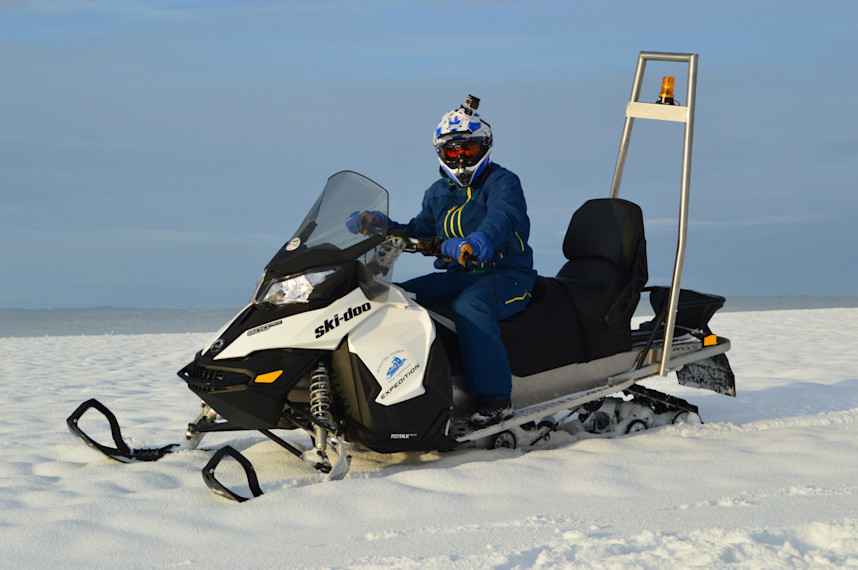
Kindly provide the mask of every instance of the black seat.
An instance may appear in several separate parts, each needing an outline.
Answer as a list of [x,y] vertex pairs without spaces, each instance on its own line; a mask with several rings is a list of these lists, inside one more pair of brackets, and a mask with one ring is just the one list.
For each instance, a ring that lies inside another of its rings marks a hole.
[[512,373],[520,377],[527,376],[573,363],[588,361],[586,347],[582,337],[577,311],[565,289],[557,280],[538,276],[532,294],[532,298],[525,311],[500,322],[502,339],[506,348]]
[[575,212],[570,222],[563,244],[563,252],[568,261],[558,273],[557,278],[563,285],[575,304],[588,346],[588,356],[590,360],[629,350],[631,346],[630,321],[648,277],[643,217],[640,207],[629,201],[617,198],[590,200]]
[[553,279],[539,277],[528,310],[501,322],[502,337],[507,348],[513,375],[524,376],[574,363],[588,361],[629,350],[632,344],[630,321],[648,277],[642,212],[636,204],[622,199],[590,199],[572,215],[563,244],[563,252],[567,262]]

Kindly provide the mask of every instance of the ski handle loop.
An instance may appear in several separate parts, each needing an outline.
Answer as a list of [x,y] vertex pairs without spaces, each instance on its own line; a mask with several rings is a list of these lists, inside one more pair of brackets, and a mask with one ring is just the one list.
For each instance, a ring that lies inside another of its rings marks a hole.
[[258,497],[263,494],[259,484],[257,476],[251,462],[235,449],[227,445],[216,452],[204,467],[202,471],[203,480],[208,487],[215,493],[232,500],[239,502],[244,502],[252,498],[242,496],[234,492],[217,480],[215,473],[216,468],[221,461],[227,456],[234,458],[244,470],[250,490],[254,498]]
[[[133,455],[128,445],[124,442],[116,416],[104,405],[95,399],[91,399],[84,402],[68,417],[66,422],[70,432],[89,446],[108,456],[121,461],[120,458],[133,459]],[[106,446],[97,442],[79,428],[79,421],[83,414],[92,408],[96,409],[108,420],[115,447]]]

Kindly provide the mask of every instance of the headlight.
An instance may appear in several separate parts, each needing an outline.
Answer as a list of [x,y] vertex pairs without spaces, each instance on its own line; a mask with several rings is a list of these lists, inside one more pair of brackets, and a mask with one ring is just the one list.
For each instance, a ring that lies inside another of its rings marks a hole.
[[307,303],[310,295],[315,287],[336,271],[336,267],[324,269],[293,276],[289,276],[278,279],[270,283],[262,294],[256,294],[255,303],[270,303],[276,305],[295,303]]

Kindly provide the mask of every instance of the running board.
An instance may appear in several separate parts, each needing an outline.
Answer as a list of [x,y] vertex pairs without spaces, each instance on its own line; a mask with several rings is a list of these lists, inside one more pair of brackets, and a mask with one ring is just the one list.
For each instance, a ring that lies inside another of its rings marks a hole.
[[629,379],[618,383],[566,396],[545,402],[525,407],[515,411],[512,417],[500,423],[478,430],[465,433],[457,436],[455,440],[460,443],[477,440],[497,434],[514,427],[520,426],[529,422],[536,422],[545,417],[580,406],[588,402],[602,398],[627,389],[633,385],[635,380]]
[[[638,381],[658,374],[660,363],[657,362],[640,368],[627,371],[607,378],[607,385],[525,407],[516,410],[512,417],[502,422],[480,430],[455,434],[455,440],[460,443],[477,440],[497,434],[507,430],[584,404],[618,392],[626,390]],[[688,352],[684,352],[670,357],[671,370],[726,353],[730,347],[730,341],[719,337],[718,344]]]

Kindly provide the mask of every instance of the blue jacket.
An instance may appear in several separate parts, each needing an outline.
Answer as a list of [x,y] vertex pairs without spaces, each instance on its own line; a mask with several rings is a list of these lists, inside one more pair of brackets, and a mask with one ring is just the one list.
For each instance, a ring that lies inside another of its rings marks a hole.
[[[532,249],[528,244],[530,225],[521,183],[517,175],[493,162],[471,186],[463,188],[445,176],[431,185],[424,194],[422,209],[406,226],[415,237],[440,237],[447,239],[454,237],[466,237],[476,230],[485,233],[490,239],[495,249],[495,255],[488,265],[498,268],[511,268],[534,274]],[[457,271],[474,270],[476,266],[465,268],[455,260],[448,262],[438,258],[435,263],[436,268]]]

